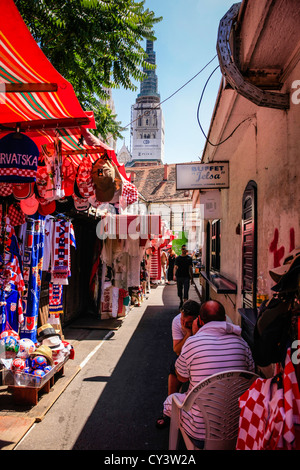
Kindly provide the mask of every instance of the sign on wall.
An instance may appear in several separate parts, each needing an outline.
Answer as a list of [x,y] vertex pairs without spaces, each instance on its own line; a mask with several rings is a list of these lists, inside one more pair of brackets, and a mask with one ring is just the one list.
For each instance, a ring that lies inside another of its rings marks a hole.
[[219,190],[211,190],[213,191],[201,192],[200,195],[200,212],[203,219],[211,220],[216,219],[222,219],[221,202],[221,194]]
[[229,188],[229,162],[196,163],[180,164],[176,164],[176,189],[179,190],[208,189],[220,189]]

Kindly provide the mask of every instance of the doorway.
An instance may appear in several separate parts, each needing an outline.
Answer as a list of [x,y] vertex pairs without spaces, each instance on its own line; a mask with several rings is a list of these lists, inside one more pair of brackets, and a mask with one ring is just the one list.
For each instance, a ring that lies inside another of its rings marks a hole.
[[253,181],[249,181],[243,195],[242,226],[242,284],[243,308],[249,308],[256,309],[257,262],[257,184]]

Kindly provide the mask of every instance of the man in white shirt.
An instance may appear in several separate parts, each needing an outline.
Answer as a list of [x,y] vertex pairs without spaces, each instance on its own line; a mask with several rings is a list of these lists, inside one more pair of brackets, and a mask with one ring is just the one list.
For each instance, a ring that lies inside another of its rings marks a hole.
[[[174,357],[170,366],[170,370],[168,378],[168,394],[170,395],[173,393],[178,392],[183,384],[178,380],[175,368],[175,363],[185,342],[192,334],[192,328],[194,320],[198,317],[200,309],[200,303],[190,299],[185,301],[179,314],[175,316],[172,322],[172,334]],[[162,428],[169,424],[169,419],[165,420],[164,417],[160,417],[156,422],[157,428]]]
[[[254,371],[254,363],[249,346],[241,336],[241,327],[227,322],[224,307],[217,301],[210,300],[201,306],[199,317],[193,322],[193,335],[187,339],[175,364],[176,371],[178,379],[182,382],[189,381],[189,387],[187,393],[199,382],[211,375],[231,369],[239,369],[243,370]],[[188,412],[182,412],[182,425],[187,434],[193,439],[203,441],[205,435],[204,422],[199,409],[195,406]],[[169,395],[164,403],[163,412],[164,416],[171,417],[172,395]],[[185,399],[186,393],[177,393],[178,398],[182,401]]]
[[[192,334],[192,329],[193,321],[198,317],[200,309],[200,303],[193,300],[187,300],[183,305],[179,314],[175,316],[172,322],[172,330],[173,350],[178,357],[181,351],[181,350],[186,341]],[[170,394],[175,392],[179,390],[181,383],[178,379],[176,375],[175,368],[175,361],[177,357],[175,357],[170,369],[170,373],[168,381],[168,393]]]

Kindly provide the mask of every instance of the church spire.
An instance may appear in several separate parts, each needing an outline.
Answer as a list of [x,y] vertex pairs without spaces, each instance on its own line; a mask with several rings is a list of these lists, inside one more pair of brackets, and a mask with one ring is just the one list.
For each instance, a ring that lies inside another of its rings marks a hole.
[[[143,97],[152,97],[154,101],[160,102],[160,96],[158,92],[158,79],[155,70],[151,70],[143,68],[144,73],[148,76],[141,82],[140,91],[138,95],[138,101],[143,101]],[[148,56],[146,60],[149,64],[156,65],[156,54],[153,48],[153,40],[147,40],[146,45],[146,52]]]

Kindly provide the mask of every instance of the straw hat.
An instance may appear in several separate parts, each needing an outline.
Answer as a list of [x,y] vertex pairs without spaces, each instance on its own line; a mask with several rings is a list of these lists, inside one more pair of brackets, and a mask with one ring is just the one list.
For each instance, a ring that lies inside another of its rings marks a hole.
[[50,323],[46,323],[37,329],[37,335],[38,341],[41,341],[46,338],[52,336],[60,336],[59,334]]
[[52,351],[49,347],[45,345],[41,345],[32,353],[31,353],[30,357],[35,356],[41,356],[39,355],[46,357],[51,366],[53,364]]

